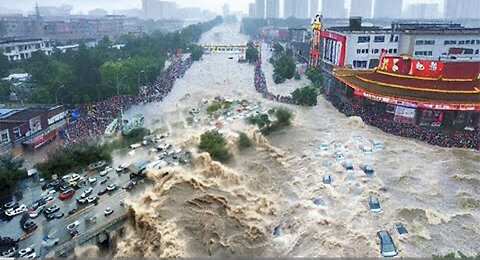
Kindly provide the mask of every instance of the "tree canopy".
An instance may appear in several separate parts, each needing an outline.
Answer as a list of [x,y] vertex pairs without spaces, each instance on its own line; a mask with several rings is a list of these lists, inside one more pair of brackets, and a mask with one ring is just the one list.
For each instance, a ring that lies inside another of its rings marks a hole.
[[[199,46],[191,45],[199,40],[203,32],[209,30],[223,21],[220,16],[211,21],[189,26],[179,31],[165,33],[157,31],[149,35],[136,36],[130,35],[124,35],[114,43],[126,44],[120,51],[111,47],[113,43],[106,37],[94,47],[88,48],[82,43],[76,51],[56,52],[52,56],[47,56],[41,52],[34,53],[31,59],[25,60],[17,64],[31,74],[34,87],[28,101],[34,103],[53,103],[55,99],[55,93],[58,93],[59,101],[72,104],[87,103],[104,99],[117,94],[117,83],[120,87],[120,94],[137,94],[139,83],[143,85],[153,82],[164,65],[168,54],[173,54],[180,48],[186,50],[188,46],[193,59],[199,59],[203,51]],[[0,65],[0,73],[2,73],[2,65]]]
[[10,155],[0,155],[0,195],[4,195],[9,193],[16,188],[19,181],[27,176],[26,170],[22,169],[21,168],[24,160],[15,159]]
[[313,106],[317,105],[317,95],[318,97],[317,91],[314,87],[308,86],[305,87],[297,89],[293,92],[292,93],[292,98],[296,104],[304,106]]
[[206,132],[201,135],[201,140],[199,148],[209,153],[213,160],[217,160],[223,162],[228,161],[232,156],[226,147],[226,141],[222,134],[215,130]]
[[275,60],[274,65],[274,81],[276,84],[281,83],[285,81],[285,79],[291,79],[294,77],[296,69],[295,60],[291,57],[287,55],[282,55],[281,57]]
[[246,59],[250,61],[251,62],[256,62],[258,60],[259,56],[259,52],[257,48],[252,44],[254,43],[249,43],[246,52]]

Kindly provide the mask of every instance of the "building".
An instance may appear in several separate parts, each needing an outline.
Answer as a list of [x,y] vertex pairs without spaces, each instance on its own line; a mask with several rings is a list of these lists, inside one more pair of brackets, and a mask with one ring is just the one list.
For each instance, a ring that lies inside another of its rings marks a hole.
[[309,8],[310,18],[313,19],[319,11],[319,0],[310,0],[310,4]]
[[480,1],[476,0],[445,0],[444,5],[444,18],[448,19],[471,18],[479,18]]
[[351,0],[350,11],[350,16],[357,16],[365,18],[371,18],[372,16],[372,0]]
[[345,8],[345,1],[343,0],[323,0],[322,3],[322,10],[321,12],[324,18],[344,18],[347,16],[347,12]]
[[266,18],[279,18],[280,16],[280,0],[266,0]]
[[303,19],[310,18],[309,15],[309,1],[307,0],[297,0],[297,6],[295,16],[297,18]]
[[160,1],[154,0],[142,0],[142,9],[144,13],[144,18],[147,19],[157,20],[164,19],[172,19],[177,17],[177,6],[175,2]]
[[414,19],[436,19],[440,18],[439,11],[439,5],[437,4],[431,4],[422,3],[418,4],[409,4],[404,15],[405,18]]
[[230,15],[230,6],[228,4],[224,4],[222,8],[223,16],[225,17],[229,15]]
[[398,19],[402,17],[403,0],[377,0],[375,1],[374,10],[374,18],[383,18]]
[[362,26],[361,22],[361,18],[350,18],[350,26],[331,27],[322,32],[323,44],[323,61],[328,64],[339,67],[348,66],[355,68],[372,68],[378,66],[380,55],[384,49],[391,54],[397,54],[399,46],[399,34],[394,34],[392,28],[388,29],[372,26]]
[[46,55],[50,55],[52,51],[52,46],[50,42],[46,42],[40,39],[27,39],[25,40],[16,40],[6,41],[0,42],[0,50],[3,55],[7,56],[9,61],[17,61],[25,59],[31,58],[32,53],[39,51],[44,51]]
[[285,0],[284,3],[284,18],[294,17],[295,18],[303,19],[310,18],[309,15],[309,0]]
[[263,19],[265,18],[265,14],[266,2],[265,0],[255,0],[255,12],[256,18]]
[[381,53],[384,49],[388,55],[409,55],[416,59],[423,59],[449,61],[480,61],[480,28],[466,28],[459,24],[425,23],[395,23],[389,28],[384,28],[373,26],[362,26],[360,18],[350,18],[350,26],[340,26],[327,28],[322,34],[323,42],[323,61],[332,66],[359,68],[373,68],[378,66]]
[[256,16],[256,8],[255,3],[250,3],[249,6],[249,10],[248,17],[251,18],[255,18]]
[[57,136],[57,131],[67,123],[67,113],[63,106],[54,106],[52,107],[38,107],[19,109],[4,111],[0,115],[0,151],[7,151],[15,148],[15,150],[25,148],[36,149],[40,147]]
[[392,25],[394,32],[400,36],[398,53],[410,55],[417,59],[443,60],[444,61],[450,60],[457,61],[480,61],[480,28],[466,28],[460,24],[443,23],[397,23]]

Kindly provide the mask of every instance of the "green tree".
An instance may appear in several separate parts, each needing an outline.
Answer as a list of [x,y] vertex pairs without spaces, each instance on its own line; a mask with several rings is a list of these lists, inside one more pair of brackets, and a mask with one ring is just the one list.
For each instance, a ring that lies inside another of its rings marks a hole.
[[284,53],[285,50],[284,50],[283,46],[279,43],[278,42],[274,44],[273,48],[274,52],[273,51],[274,56],[279,56]]
[[276,120],[277,118],[276,124],[281,127],[288,126],[291,124],[292,114],[292,112],[285,108],[278,108],[277,110],[276,108],[274,115],[275,113]]
[[226,141],[222,134],[215,130],[206,132],[201,135],[201,140],[199,148],[209,153],[212,159],[224,162],[228,161],[232,156],[226,147]]
[[10,82],[0,79],[0,101],[2,102],[6,102],[9,98],[12,86]]
[[274,66],[274,79],[275,83],[279,82],[280,83],[284,81],[284,79],[292,79],[294,76],[296,69],[296,67],[295,62],[293,58],[286,55],[284,55],[275,61]]
[[189,46],[190,52],[192,56],[191,56],[193,61],[199,61],[202,57],[204,53],[203,49],[200,45],[194,44],[193,44]]
[[255,62],[257,61],[259,57],[259,53],[257,48],[255,46],[251,45],[249,45],[246,51],[246,59],[250,61],[251,62]]
[[251,141],[247,135],[243,132],[242,131],[239,135],[238,146],[240,149],[245,149],[251,147]]
[[307,78],[312,82],[313,86],[317,88],[321,88],[323,86],[324,82],[324,75],[319,68],[311,68],[313,69],[309,69],[306,73]]
[[294,102],[299,105],[306,106],[313,106],[317,105],[317,95],[318,97],[317,91],[314,87],[306,86],[307,87],[300,88],[295,90],[291,95]]
[[23,160],[15,159],[10,155],[0,155],[0,195],[5,195],[11,192],[17,187],[19,180],[26,178],[27,174],[26,170],[22,169],[21,168],[23,164]]
[[7,56],[3,55],[3,50],[0,49],[0,78],[2,78],[8,76],[9,70],[11,69],[11,65],[9,61],[8,60]]

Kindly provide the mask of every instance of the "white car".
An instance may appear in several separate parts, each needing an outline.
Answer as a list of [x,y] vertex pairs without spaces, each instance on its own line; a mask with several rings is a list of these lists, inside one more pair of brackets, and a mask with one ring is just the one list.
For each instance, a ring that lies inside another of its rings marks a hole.
[[23,213],[24,212],[28,211],[27,206],[23,204],[19,206],[18,207],[9,209],[6,212],[5,210],[5,215],[12,217]]
[[89,181],[90,184],[92,184],[96,182],[97,181],[96,177],[89,177],[88,181]]
[[71,179],[70,177],[70,181],[72,181],[76,182],[80,180],[81,178],[82,177],[78,174],[72,174]]
[[76,221],[72,223],[68,225],[67,224],[67,229],[68,231],[72,231],[77,229],[80,223],[78,222],[80,221]]
[[109,172],[113,170],[114,169],[110,166],[107,166],[105,169],[105,171]]
[[35,249],[31,246],[24,249],[22,249],[18,251],[18,258],[29,258],[27,259],[35,258],[36,256]]
[[368,146],[364,146],[363,149],[364,154],[367,155],[371,155],[373,152],[372,148]]
[[86,198],[88,195],[92,193],[93,189],[91,188],[87,188],[81,195],[82,198]]
[[91,196],[87,198],[87,202],[90,203],[96,202],[95,201],[99,198],[92,196]]
[[373,145],[375,149],[382,149],[382,145],[380,141],[373,141]]
[[57,238],[52,238],[48,236],[47,236],[43,239],[42,244],[42,246],[47,248],[52,247],[58,244],[59,243],[59,239]]
[[43,206],[40,206],[36,209],[35,210],[31,210],[29,213],[29,217],[33,219],[37,218],[41,212],[45,209],[45,205],[41,205]]
[[105,171],[102,171],[98,174],[102,177],[103,177],[107,175],[108,174],[108,170],[103,170]]
[[116,169],[116,172],[121,172],[125,170],[128,166],[128,164],[124,163],[120,164]]
[[112,209],[109,207],[107,207],[104,211],[104,215],[107,216],[112,214],[113,213],[113,209]]
[[336,160],[339,161],[345,160],[344,159],[344,154],[340,152],[337,152],[335,156],[336,156]]

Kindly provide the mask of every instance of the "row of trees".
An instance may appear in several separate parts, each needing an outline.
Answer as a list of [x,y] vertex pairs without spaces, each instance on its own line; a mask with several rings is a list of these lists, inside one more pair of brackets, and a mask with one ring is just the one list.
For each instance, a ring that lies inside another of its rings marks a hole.
[[274,73],[273,78],[275,83],[278,84],[285,82],[286,79],[292,79],[296,74],[296,69],[295,60],[293,57],[293,53],[290,49],[286,51],[280,43],[276,43],[273,47],[274,51],[273,52],[273,56],[270,60],[274,67]]
[[105,38],[92,48],[88,48],[82,43],[76,51],[56,52],[50,56],[37,52],[33,54],[31,59],[25,60],[18,63],[8,63],[0,65],[0,75],[13,68],[18,67],[31,74],[34,87],[28,99],[32,103],[55,103],[55,96],[59,95],[57,100],[72,104],[85,103],[101,100],[116,94],[117,90],[121,94],[137,94],[139,84],[146,84],[154,81],[159,72],[164,66],[168,53],[173,54],[179,48],[192,51],[192,58],[196,60],[200,59],[203,52],[199,46],[192,44],[199,40],[203,32],[209,30],[223,21],[220,16],[211,21],[189,26],[179,31],[165,33],[157,31],[149,35],[138,36],[126,35],[121,37],[115,44],[126,44],[120,51],[111,47],[113,43],[109,39]]
[[8,194],[16,188],[19,181],[27,176],[26,170],[22,169],[23,160],[18,159],[14,159],[11,155],[0,155],[0,196]]

